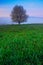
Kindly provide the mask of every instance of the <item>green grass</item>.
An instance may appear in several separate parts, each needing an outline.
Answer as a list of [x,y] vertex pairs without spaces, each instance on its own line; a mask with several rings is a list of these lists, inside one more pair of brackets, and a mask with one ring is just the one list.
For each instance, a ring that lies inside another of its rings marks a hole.
[[4,26],[0,26],[0,65],[43,65],[43,25],[6,25]]

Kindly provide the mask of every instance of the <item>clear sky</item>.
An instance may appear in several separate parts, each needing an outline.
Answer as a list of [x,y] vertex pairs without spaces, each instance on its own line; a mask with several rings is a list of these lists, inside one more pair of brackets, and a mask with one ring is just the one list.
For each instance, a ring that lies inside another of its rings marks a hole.
[[43,0],[0,0],[0,17],[10,17],[11,12],[14,6],[17,5],[21,5],[27,10],[27,14],[30,16],[41,17],[43,17]]

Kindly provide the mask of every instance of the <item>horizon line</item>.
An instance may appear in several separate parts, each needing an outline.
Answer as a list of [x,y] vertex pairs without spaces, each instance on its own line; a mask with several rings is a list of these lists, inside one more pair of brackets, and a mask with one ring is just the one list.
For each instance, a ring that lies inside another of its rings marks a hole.
[[[43,17],[37,16],[29,16],[28,18],[32,17],[33,18],[43,18]],[[6,17],[4,16],[0,16],[0,18],[12,18],[10,16]]]

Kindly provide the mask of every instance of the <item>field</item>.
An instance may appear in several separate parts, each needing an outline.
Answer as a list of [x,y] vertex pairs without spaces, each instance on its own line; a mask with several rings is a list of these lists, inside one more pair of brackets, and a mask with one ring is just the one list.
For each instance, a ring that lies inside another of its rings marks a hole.
[[5,25],[1,26],[0,27],[0,65],[43,65],[43,25],[42,24],[38,25],[39,24],[35,25],[7,25],[3,26]]

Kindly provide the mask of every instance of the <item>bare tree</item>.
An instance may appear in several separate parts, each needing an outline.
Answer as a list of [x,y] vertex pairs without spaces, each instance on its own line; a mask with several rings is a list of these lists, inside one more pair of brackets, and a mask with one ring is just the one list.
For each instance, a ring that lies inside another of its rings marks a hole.
[[20,6],[16,5],[13,9],[11,13],[11,18],[13,22],[18,22],[18,24],[19,24],[26,21],[28,17],[27,13],[26,15],[26,10],[22,7],[24,6]]

